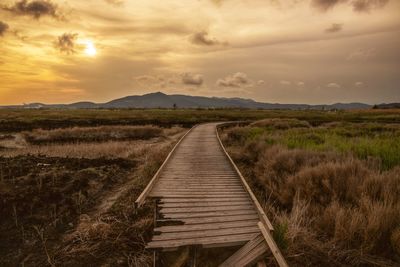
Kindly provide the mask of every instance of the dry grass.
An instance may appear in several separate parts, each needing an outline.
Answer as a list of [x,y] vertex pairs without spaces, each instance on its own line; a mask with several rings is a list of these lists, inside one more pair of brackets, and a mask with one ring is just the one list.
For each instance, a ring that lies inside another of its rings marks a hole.
[[22,133],[26,141],[32,144],[55,143],[87,142],[100,142],[116,140],[122,140],[149,139],[161,136],[163,131],[162,128],[151,126],[102,126],[98,127],[76,127],[63,129],[45,130],[39,129],[28,132],[24,132]]
[[[33,145],[25,141],[21,134],[6,136],[0,143],[7,146],[0,154],[0,211],[3,216],[0,220],[0,266],[15,266],[22,262],[26,266],[46,266],[50,263],[54,266],[149,266],[152,257],[144,248],[145,241],[150,237],[153,220],[152,204],[147,204],[145,208],[138,211],[134,210],[133,203],[160,165],[173,145],[184,132],[183,128],[178,127],[166,128],[150,127],[158,134],[150,139],[130,140],[124,141],[124,137],[118,136],[117,140],[93,139],[94,128],[99,132],[103,127],[72,129],[46,131],[42,130],[29,134],[43,140],[62,140],[54,137],[54,133],[65,135],[70,132],[83,133],[91,137],[84,137],[77,143],[75,137],[66,142],[39,142]],[[106,136],[110,137],[110,133],[120,133],[121,129],[135,132],[138,128],[148,131],[149,127],[119,127],[108,129]]]
[[[158,146],[159,144],[171,139],[175,139],[184,134],[184,129],[180,127],[174,127],[165,129],[157,128],[161,130],[156,137],[150,138],[126,141],[115,141],[109,140],[85,142],[75,142],[76,138],[67,143],[48,143],[30,144],[24,140],[24,136],[30,135],[42,140],[49,140],[49,136],[52,136],[53,132],[61,133],[65,134],[72,129],[61,129],[48,131],[40,130],[22,135],[18,134],[10,137],[6,140],[0,141],[0,146],[3,145],[4,149],[0,151],[0,156],[13,157],[20,155],[43,155],[51,157],[89,158],[91,159],[104,157],[107,158],[134,158],[143,154],[154,146]],[[101,131],[102,126],[98,128],[91,128],[86,132],[87,128],[80,129],[79,132],[85,132],[87,136],[91,135],[93,130]],[[122,126],[108,132],[118,132],[120,129],[129,130],[133,127]],[[133,128],[138,129],[138,127]]]
[[273,129],[284,129],[282,130],[293,128],[300,128],[304,127],[307,128],[311,127],[309,123],[306,121],[304,121],[296,119],[283,119],[274,118],[270,119],[267,119],[261,120],[251,123],[251,126],[258,127],[265,127]]
[[373,158],[361,160],[350,154],[340,154],[336,152],[293,149],[268,142],[268,135],[260,134],[251,126],[242,128],[234,128],[224,131],[223,139],[234,159],[248,178],[269,213],[276,227],[275,238],[293,266],[394,266],[399,264],[400,230],[400,167],[395,167],[386,171],[381,169],[380,162]]
[[150,266],[152,261],[151,254],[144,249],[145,243],[150,237],[151,231],[153,227],[153,207],[152,203],[148,203],[142,208],[135,210],[133,204],[143,189],[162,163],[166,155],[171,148],[173,142],[161,148],[149,150],[142,159],[143,161],[134,175],[133,183],[131,183],[126,191],[108,211],[90,217],[87,215],[81,217],[78,227],[67,235],[57,251],[55,258],[56,263],[61,263],[68,266],[86,266],[90,265],[117,266],[132,266],[139,267]]
[[110,158],[123,158],[134,157],[141,154],[146,150],[147,150],[161,142],[157,140],[153,140],[145,141],[140,140],[136,141],[112,141],[100,143],[89,143],[67,144],[45,145],[33,145],[18,149],[9,149],[0,151],[0,155],[11,157],[19,155],[44,155],[52,157],[90,158],[97,158],[101,157]]

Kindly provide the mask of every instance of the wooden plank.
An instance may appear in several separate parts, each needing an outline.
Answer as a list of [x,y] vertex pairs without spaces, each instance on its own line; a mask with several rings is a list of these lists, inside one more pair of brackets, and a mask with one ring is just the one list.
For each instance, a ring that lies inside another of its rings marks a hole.
[[199,182],[210,181],[213,183],[217,182],[221,182],[226,183],[226,181],[235,181],[239,182],[241,181],[237,178],[239,177],[222,177],[214,176],[210,177],[208,176],[204,176],[202,177],[199,176],[195,177],[166,177],[160,178],[160,183],[164,183],[168,181],[176,181],[178,182],[184,180],[191,182]]
[[233,194],[231,195],[240,194],[244,194],[243,190],[231,189],[200,189],[195,188],[185,189],[176,188],[176,189],[169,190],[171,189],[161,189],[155,190],[154,188],[154,192],[151,193],[154,194],[165,194],[167,195],[171,193],[176,194],[222,194],[220,195],[229,194]]
[[175,184],[177,183],[161,185],[157,184],[157,189],[165,189],[172,188],[170,189],[179,188],[183,189],[185,188],[189,188],[187,189],[194,188],[202,188],[206,189],[211,187],[212,188],[241,188],[241,185],[239,184],[227,185],[228,184],[215,183],[217,184],[210,183],[206,182],[208,183],[185,183]]
[[[219,267],[238,267],[247,266],[252,264],[256,262],[260,256],[261,256],[268,250],[268,246],[267,246],[263,237],[260,231],[253,239],[248,242],[241,248],[230,257],[223,262]],[[257,248],[260,247],[260,244],[263,245],[264,251]]]
[[221,184],[217,185],[209,184],[203,185],[205,184],[188,184],[184,183],[186,184],[167,184],[163,185],[157,184],[157,186],[153,188],[155,189],[153,190],[166,189],[239,189],[243,191],[243,188],[239,185],[225,185]]
[[248,200],[244,201],[240,201],[216,202],[204,202],[174,203],[164,203],[158,204],[158,207],[163,208],[171,208],[198,207],[218,207],[237,206],[248,205],[252,203]]
[[269,230],[268,231],[262,222],[259,222],[258,225],[267,243],[277,262],[280,267],[288,267],[288,265],[279,249],[274,240]]
[[263,242],[260,243],[252,250],[239,261],[238,262],[238,266],[250,266],[256,262],[258,262],[265,254],[268,250],[269,249],[264,239]]
[[211,217],[199,218],[191,218],[169,219],[168,218],[162,219],[158,219],[157,222],[168,222],[180,222],[186,225],[197,224],[204,224],[221,222],[225,222],[242,221],[254,220],[258,221],[258,215],[256,214],[251,214],[247,215],[235,215]]
[[184,180],[180,181],[174,180],[166,180],[161,183],[156,185],[158,189],[159,188],[165,186],[172,186],[170,187],[177,186],[183,186],[181,187],[189,186],[187,187],[194,186],[222,186],[220,187],[229,186],[234,186],[238,187],[243,186],[236,180],[230,181],[220,180],[222,181],[214,180]]
[[235,210],[231,211],[222,211],[202,212],[182,213],[164,213],[163,216],[164,218],[175,219],[199,218],[210,217],[221,217],[237,215],[250,215],[257,214],[256,211],[252,210]]
[[239,221],[227,222],[217,223],[199,224],[187,225],[167,226],[163,226],[155,228],[154,227],[154,232],[161,232],[165,233],[176,232],[182,232],[198,230],[210,230],[225,229],[230,228],[241,227],[252,226],[257,225],[258,222],[254,220],[249,220],[245,221]]
[[164,197],[159,200],[161,204],[162,203],[197,203],[202,201],[207,202],[221,202],[240,201],[247,201],[251,199],[247,196],[243,196],[231,198],[217,198],[219,197],[214,198],[210,198],[200,197],[196,196],[196,197],[181,198],[169,197]]
[[237,181],[233,181],[225,182],[227,181],[210,180],[206,179],[208,180],[188,180],[183,183],[179,182],[181,181],[163,180],[164,181],[160,182],[160,186],[163,185],[167,185],[165,186],[172,185],[192,186],[197,186],[195,185],[202,186],[200,185],[209,186],[219,186],[217,185],[224,186],[242,186],[240,182],[236,180]]
[[161,208],[159,212],[163,213],[167,213],[169,214],[173,213],[192,212],[198,212],[219,211],[223,211],[253,209],[252,203],[247,203],[249,204],[234,206],[229,206],[209,207],[187,207],[167,208]]
[[151,193],[150,196],[155,197],[160,197],[179,198],[228,198],[243,197],[248,196],[244,193],[230,194],[203,194],[180,194],[172,192],[167,194],[166,193],[162,194],[155,194]]
[[149,242],[146,248],[152,249],[163,248],[178,248],[184,246],[195,244],[206,246],[210,247],[223,245],[230,246],[234,246],[243,244],[249,241],[255,235],[252,233],[250,234],[244,234],[232,235],[213,237],[198,238],[190,239],[176,240],[158,241],[154,241]]
[[175,240],[192,239],[202,237],[202,238],[207,237],[213,237],[233,235],[242,234],[255,233],[259,233],[259,227],[252,225],[254,226],[248,226],[236,228],[219,229],[215,230],[214,229],[204,230],[196,230],[184,232],[163,233],[159,235],[154,235],[151,241],[158,241]]
[[135,204],[136,208],[141,206],[144,202],[146,198],[149,194],[152,188],[156,182],[158,177],[161,172],[163,168],[167,163],[173,154],[175,150],[186,136],[197,126],[193,126],[190,130],[185,133],[179,141],[178,141],[170,152],[165,160],[161,166],[151,180],[144,190],[140,195],[135,202]]

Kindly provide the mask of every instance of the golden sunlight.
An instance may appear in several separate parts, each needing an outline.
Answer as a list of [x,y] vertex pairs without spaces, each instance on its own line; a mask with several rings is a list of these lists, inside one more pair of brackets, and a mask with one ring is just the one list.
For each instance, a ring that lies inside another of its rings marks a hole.
[[84,51],[84,52],[87,56],[91,56],[92,57],[96,55],[97,54],[97,50],[95,46],[92,41],[86,41],[85,43],[86,47]]

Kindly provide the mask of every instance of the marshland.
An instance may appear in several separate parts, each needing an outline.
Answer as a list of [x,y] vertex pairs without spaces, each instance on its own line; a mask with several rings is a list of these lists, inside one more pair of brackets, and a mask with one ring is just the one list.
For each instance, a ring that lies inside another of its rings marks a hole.
[[[0,228],[0,265],[5,266],[23,265],[28,266],[150,266],[153,255],[143,248],[151,236],[153,225],[153,207],[151,202],[136,210],[133,203],[155,173],[173,146],[193,124],[212,121],[241,121],[221,128],[219,133],[223,143],[254,191],[275,227],[274,238],[291,266],[395,266],[399,264],[400,248],[400,146],[400,112],[396,110],[336,111],[282,111],[220,109],[213,110],[1,110],[0,135]],[[183,251],[176,258],[176,267],[185,262],[187,252]],[[274,265],[272,256],[267,254],[266,261]],[[212,260],[207,259],[207,266],[215,266]]]

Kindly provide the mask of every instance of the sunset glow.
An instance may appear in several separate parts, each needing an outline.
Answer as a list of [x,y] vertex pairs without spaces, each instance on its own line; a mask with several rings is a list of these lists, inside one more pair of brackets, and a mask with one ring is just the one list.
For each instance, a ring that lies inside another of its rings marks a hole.
[[165,1],[101,0],[81,1],[77,0],[2,0],[0,4],[0,104],[20,104],[24,102],[64,103],[85,100],[101,102],[124,96],[160,91],[170,94],[175,93],[195,95],[251,98],[259,101],[287,103],[319,103],[352,102],[378,103],[400,101],[400,1],[390,0],[359,1],[285,0],[270,1],[260,0],[192,0],[188,1],[174,0]]

